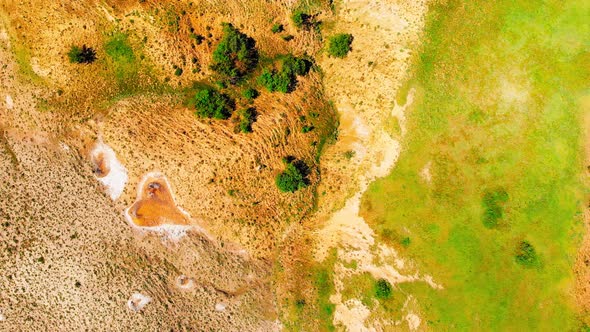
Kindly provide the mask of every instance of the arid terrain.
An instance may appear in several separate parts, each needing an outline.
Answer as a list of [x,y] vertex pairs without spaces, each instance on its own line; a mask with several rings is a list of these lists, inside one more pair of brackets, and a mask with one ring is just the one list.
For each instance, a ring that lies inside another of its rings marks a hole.
[[588,5],[578,0],[539,5],[524,1],[474,2],[438,0],[226,0],[86,0],[82,1],[2,0],[0,4],[0,331],[111,331],[453,331],[590,329],[590,242],[588,202],[589,45]]

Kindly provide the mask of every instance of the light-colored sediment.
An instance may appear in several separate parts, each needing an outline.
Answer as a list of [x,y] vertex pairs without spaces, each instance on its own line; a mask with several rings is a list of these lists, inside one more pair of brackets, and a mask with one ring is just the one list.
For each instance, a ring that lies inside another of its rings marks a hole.
[[14,108],[14,102],[11,96],[10,95],[6,95],[5,100],[6,109],[11,110]]
[[221,312],[225,311],[227,305],[224,303],[216,303],[215,308],[216,311]]
[[[410,90],[404,105],[398,105],[394,98],[407,76],[411,63],[412,54],[418,47],[427,7],[427,1],[404,2],[398,1],[368,1],[342,1],[338,9],[338,18],[333,33],[345,32],[353,34],[352,52],[344,59],[324,58],[321,64],[325,71],[326,88],[333,99],[341,116],[338,142],[327,150],[323,172],[326,186],[345,178],[349,186],[336,192],[350,193],[342,207],[329,213],[323,228],[317,232],[316,258],[321,261],[326,257],[331,248],[338,247],[338,259],[335,265],[334,276],[335,292],[329,300],[336,305],[334,324],[350,331],[372,331],[395,322],[380,322],[370,320],[370,310],[357,299],[343,299],[341,293],[345,286],[346,278],[354,274],[369,272],[375,279],[384,278],[394,285],[405,282],[424,282],[437,289],[443,288],[429,276],[420,274],[411,263],[399,256],[395,249],[376,243],[374,231],[359,214],[362,196],[372,181],[390,174],[402,150],[401,142],[407,131],[405,113],[413,101],[414,90]],[[410,329],[418,328],[420,319],[416,312],[409,313],[405,307],[405,321]],[[339,162],[342,151],[355,151],[354,157],[344,168]],[[392,117],[399,124],[400,136],[393,136],[387,127]],[[321,197],[325,201],[335,201],[342,197],[337,194]],[[356,268],[349,268],[347,263],[356,261]],[[360,82],[353,85],[349,82]]]
[[137,312],[141,311],[144,307],[152,301],[151,297],[144,295],[140,293],[136,293],[132,294],[127,303],[128,308],[133,311]]
[[90,153],[90,158],[94,167],[97,180],[104,185],[107,193],[111,198],[113,200],[117,200],[123,192],[128,179],[127,170],[117,158],[113,149],[101,141],[98,141]]

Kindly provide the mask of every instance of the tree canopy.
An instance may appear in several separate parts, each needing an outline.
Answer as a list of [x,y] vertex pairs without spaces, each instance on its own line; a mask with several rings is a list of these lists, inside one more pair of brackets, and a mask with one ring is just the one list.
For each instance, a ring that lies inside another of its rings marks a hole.
[[219,92],[212,88],[205,88],[198,91],[195,95],[193,101],[195,108],[195,114],[200,117],[220,119],[226,119],[230,117],[234,108],[234,102],[226,95]]
[[213,53],[213,61],[211,68],[215,71],[230,78],[235,81],[239,79],[255,68],[258,62],[258,52],[255,47],[255,40],[241,32],[229,23],[223,23],[223,36]]
[[276,184],[280,191],[285,192],[294,192],[300,189],[307,187],[309,183],[309,181],[307,177],[309,172],[307,165],[302,161],[286,161],[286,167],[284,171],[278,175],[275,180]]

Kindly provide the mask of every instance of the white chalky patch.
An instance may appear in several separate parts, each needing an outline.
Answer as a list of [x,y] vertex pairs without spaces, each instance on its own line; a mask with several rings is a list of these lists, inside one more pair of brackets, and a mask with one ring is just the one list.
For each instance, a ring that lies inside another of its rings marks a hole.
[[140,293],[134,293],[129,299],[127,303],[128,308],[135,312],[138,312],[142,310],[147,304],[151,302],[151,297],[144,295]]

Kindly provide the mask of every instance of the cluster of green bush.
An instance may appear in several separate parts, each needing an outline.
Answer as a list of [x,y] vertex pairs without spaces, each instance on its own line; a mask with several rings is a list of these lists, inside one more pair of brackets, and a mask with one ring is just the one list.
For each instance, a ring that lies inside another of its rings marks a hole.
[[283,31],[284,30],[284,26],[282,24],[276,23],[272,26],[271,31],[274,33],[279,33]]
[[332,56],[340,58],[344,58],[351,50],[351,44],[353,40],[353,36],[350,34],[346,34],[342,33],[333,36],[329,38],[328,53]]
[[294,24],[297,28],[308,28],[313,25],[313,23],[312,16],[305,12],[301,10],[297,10],[293,12],[292,17],[291,17]]
[[285,164],[285,170],[276,177],[275,182],[280,191],[285,192],[294,192],[300,189],[307,187],[309,184],[308,176],[309,174],[309,167],[302,161],[287,158],[283,160]]
[[508,194],[505,190],[501,189],[497,189],[493,191],[487,191],[484,195],[482,201],[483,211],[482,221],[485,227],[490,228],[496,227],[503,216],[502,204],[506,202],[509,198]]
[[240,120],[240,121],[238,125],[240,131],[244,133],[247,133],[252,132],[252,124],[255,122],[256,118],[256,112],[254,108],[253,107],[249,107],[249,108],[244,109],[239,112]]
[[92,48],[85,45],[81,47],[73,45],[70,49],[67,55],[71,63],[77,63],[81,64],[83,63],[88,64],[94,62],[96,59],[96,51]]
[[258,83],[264,86],[268,91],[272,92],[277,91],[285,93],[293,91],[297,82],[297,75],[306,75],[309,71],[311,67],[311,62],[303,58],[297,58],[290,54],[282,59],[280,70],[265,68],[258,79]]
[[190,103],[194,105],[195,109],[195,114],[200,117],[219,119],[228,119],[231,115],[234,109],[235,105],[234,101],[228,96],[210,87],[199,89]]
[[380,279],[375,282],[374,287],[374,294],[377,299],[387,299],[391,297],[392,290],[392,286],[391,285],[387,280],[383,279]]
[[525,241],[521,241],[517,247],[517,251],[515,257],[517,263],[525,267],[529,268],[533,267],[538,266],[539,260],[536,251],[533,246],[529,242]]
[[238,80],[255,68],[258,62],[258,52],[256,48],[254,39],[241,32],[229,23],[223,23],[223,37],[213,53],[213,61],[211,66],[212,70],[228,77],[233,81]]

